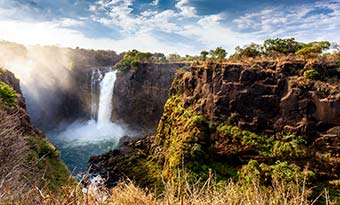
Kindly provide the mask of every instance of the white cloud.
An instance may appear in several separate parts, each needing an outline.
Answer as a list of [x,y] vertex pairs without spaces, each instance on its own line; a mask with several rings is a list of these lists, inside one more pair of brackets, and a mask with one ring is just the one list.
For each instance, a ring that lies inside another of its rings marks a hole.
[[149,33],[140,33],[137,35],[133,35],[120,40],[115,40],[108,38],[90,38],[78,31],[73,29],[60,27],[59,23],[53,22],[24,22],[12,20],[8,20],[6,21],[0,20],[0,28],[7,28],[5,29],[0,29],[0,40],[4,40],[16,42],[28,45],[33,45],[37,44],[44,45],[56,45],[66,47],[72,47],[74,48],[78,46],[83,48],[94,49],[109,49],[121,52],[132,49],[136,49],[144,51],[157,52],[172,53],[176,52],[181,54],[192,53],[196,50],[193,46],[180,46],[175,42],[166,42],[158,40],[158,38]]
[[212,15],[206,16],[202,18],[195,24],[188,25],[184,27],[183,31],[180,32],[181,35],[189,37],[196,40],[206,49],[212,49],[221,46],[225,48],[230,52],[232,52],[236,46],[249,41],[249,39],[253,39],[254,42],[256,39],[249,35],[235,32],[230,28],[227,27],[220,22],[223,18],[223,14],[218,14],[216,15]]
[[[278,8],[265,8],[259,12],[246,14],[233,21],[241,31],[257,36],[262,39],[276,37],[295,37],[299,40],[303,41],[322,40],[328,40],[339,41],[340,37],[338,34],[340,30],[340,0],[332,1],[324,1],[311,4],[308,4],[285,8],[284,7]],[[323,13],[324,9],[327,9],[328,13]]]
[[[160,12],[152,10],[148,10],[144,11],[139,14],[132,14],[133,10],[132,8],[133,0],[100,0],[94,4],[95,8],[91,10],[95,10],[97,14],[93,14],[92,19],[107,26],[118,27],[122,33],[127,33],[131,35],[138,33],[155,30],[159,30],[165,32],[173,32],[179,30],[178,21],[179,14],[172,10],[165,10]],[[98,15],[98,11],[102,11],[102,13]],[[177,21],[177,23],[173,22]],[[101,14],[104,13],[104,15]]]
[[185,17],[196,17],[196,11],[195,7],[189,6],[189,0],[180,0],[175,4],[176,8],[180,10],[180,14],[184,16]]
[[62,18],[56,21],[55,22],[61,27],[65,27],[80,26],[84,24],[84,22],[76,19],[66,18]]
[[[133,3],[133,0],[100,0],[95,3],[96,4],[91,5],[89,10],[94,12],[95,14],[93,16],[93,20],[101,23],[108,26],[113,25],[118,27],[127,32],[135,31],[137,28],[138,30],[137,25],[139,24],[138,19],[137,19],[131,14],[133,10],[131,7]],[[101,14],[99,16],[95,15],[97,14]]]
[[152,0],[154,1],[150,4],[153,6],[158,6],[160,1],[161,0]]
[[199,18],[198,24],[202,26],[208,26],[214,24],[214,25],[218,24],[224,19],[223,14],[220,13],[220,14],[211,15],[205,16],[200,19]]
[[[295,37],[299,40],[305,41],[316,40],[323,40],[340,41],[339,31],[340,25],[340,0],[326,1],[312,4],[302,5],[298,7],[264,8],[257,12],[247,13],[228,23],[225,14],[221,13],[204,16],[198,16],[195,8],[191,6],[189,0],[177,0],[174,9],[158,11],[154,6],[140,13],[132,9],[136,0],[98,0],[86,9],[91,12],[91,16],[76,19],[68,18],[63,18],[50,21],[43,21],[35,19],[27,21],[27,17],[33,16],[31,11],[14,8],[12,6],[4,7],[4,0],[0,0],[0,39],[8,40],[28,44],[57,44],[63,46],[91,48],[98,49],[110,49],[121,51],[136,49],[147,51],[186,54],[197,54],[202,49],[212,49],[218,46],[225,47],[230,53],[238,45],[243,45],[252,42],[258,43],[267,38],[282,37]],[[95,21],[121,32],[122,39],[114,40],[110,38],[90,38],[74,28],[85,25],[89,21]],[[14,17],[19,10],[26,16],[16,21]],[[314,12],[318,9],[330,9],[331,13],[325,14]]]

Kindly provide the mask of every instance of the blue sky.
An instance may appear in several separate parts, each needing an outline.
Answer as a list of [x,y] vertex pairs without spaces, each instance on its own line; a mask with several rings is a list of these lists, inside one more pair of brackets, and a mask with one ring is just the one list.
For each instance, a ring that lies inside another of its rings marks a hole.
[[103,0],[0,0],[0,40],[7,40],[27,44],[58,45],[68,47],[77,47],[100,49],[111,49],[120,52],[135,48],[144,51],[186,54],[197,54],[202,50],[209,50],[221,45],[231,53],[237,45],[244,45],[254,42],[261,42],[266,38],[287,37],[294,37],[300,41],[327,40],[334,42],[340,42],[340,0],[237,0]]

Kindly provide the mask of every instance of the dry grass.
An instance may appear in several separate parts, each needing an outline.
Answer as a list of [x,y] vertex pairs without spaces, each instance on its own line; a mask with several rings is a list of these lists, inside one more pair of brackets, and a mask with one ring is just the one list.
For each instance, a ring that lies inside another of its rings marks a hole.
[[2,107],[0,104],[0,157],[0,200],[5,200],[22,196],[25,193],[29,192],[32,186],[32,183],[29,179],[32,174],[36,174],[36,170],[32,170],[32,166],[27,161],[27,155],[29,148],[27,142],[23,136],[23,131],[20,125],[20,115],[18,110],[6,110],[9,108]]
[[307,205],[315,204],[323,199],[327,205],[333,205],[338,204],[330,200],[326,190],[315,199],[311,200],[307,198],[311,195],[311,190],[305,188],[305,181],[296,181],[288,183],[276,179],[272,181],[272,186],[267,187],[260,185],[259,181],[255,178],[250,182],[241,181],[237,182],[231,180],[227,183],[223,184],[219,184],[215,182],[212,176],[204,183],[189,184],[185,177],[180,182],[168,182],[164,184],[165,188],[161,194],[155,194],[158,192],[140,188],[131,181],[122,182],[110,190],[105,189],[101,182],[97,183],[92,183],[85,191],[80,181],[77,185],[70,183],[64,186],[61,193],[53,193],[47,192],[43,193],[35,187],[31,190],[30,194],[25,197],[20,197],[14,194],[16,197],[9,201],[0,201],[0,204],[34,204],[38,205],[42,204],[61,205],[157,205],[238,205],[256,205]]

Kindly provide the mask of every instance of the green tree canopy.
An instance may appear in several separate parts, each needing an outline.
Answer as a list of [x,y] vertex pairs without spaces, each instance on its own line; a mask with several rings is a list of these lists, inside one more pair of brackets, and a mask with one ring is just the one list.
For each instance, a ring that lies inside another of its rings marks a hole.
[[278,38],[274,39],[269,39],[265,40],[264,44],[264,48],[267,55],[272,55],[270,54],[276,53],[285,54],[285,55],[293,53],[293,54],[302,48],[303,48],[304,44],[296,41],[295,38],[289,38],[285,39]]
[[330,42],[326,41],[322,41],[318,42],[314,41],[316,42],[311,42],[307,44],[304,45],[300,50],[296,51],[297,56],[298,55],[302,55],[306,58],[314,58],[321,54],[322,54],[322,52],[330,48],[331,45]]
[[200,56],[201,60],[205,61],[206,59],[207,61],[207,57],[209,54],[209,52],[204,50],[202,52],[201,50]]
[[169,54],[167,58],[169,62],[177,62],[181,61],[181,56],[177,54]]
[[263,54],[263,49],[262,45],[257,44],[253,43],[251,43],[251,44],[242,48],[239,46],[238,45],[235,49],[235,55],[234,53],[233,58],[251,57],[255,57],[260,56]]
[[214,50],[210,50],[209,54],[210,54],[212,58],[219,60],[223,60],[226,56],[227,54],[226,50],[221,47],[218,47]]

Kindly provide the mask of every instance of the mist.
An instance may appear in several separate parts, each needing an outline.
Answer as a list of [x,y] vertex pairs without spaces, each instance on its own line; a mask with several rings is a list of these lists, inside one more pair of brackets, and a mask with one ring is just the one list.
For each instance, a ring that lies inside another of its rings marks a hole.
[[[63,48],[55,46],[26,46],[14,43],[2,41],[0,45],[2,52],[0,59],[0,66],[12,71],[20,81],[22,91],[26,101],[27,109],[31,117],[33,124],[44,131],[48,131],[56,127],[65,122],[75,121],[78,118],[87,117],[86,111],[90,109],[84,102],[87,96],[80,94],[80,87],[86,91],[87,81],[86,77],[86,72],[94,67],[107,66],[112,66],[122,58],[113,51],[99,51],[80,49]],[[79,78],[85,78],[80,86]]]
[[60,97],[60,93],[66,92],[71,89],[72,83],[70,76],[72,63],[71,64],[70,52],[69,50],[51,46],[50,47],[34,46],[24,46],[10,43],[8,44],[0,44],[0,49],[4,51],[4,55],[0,56],[0,65],[14,73],[15,75],[20,81],[21,88],[26,101],[27,109],[31,116],[33,123],[39,127],[43,128],[42,123],[48,121],[52,122],[57,114],[59,106],[61,106],[64,98]]

